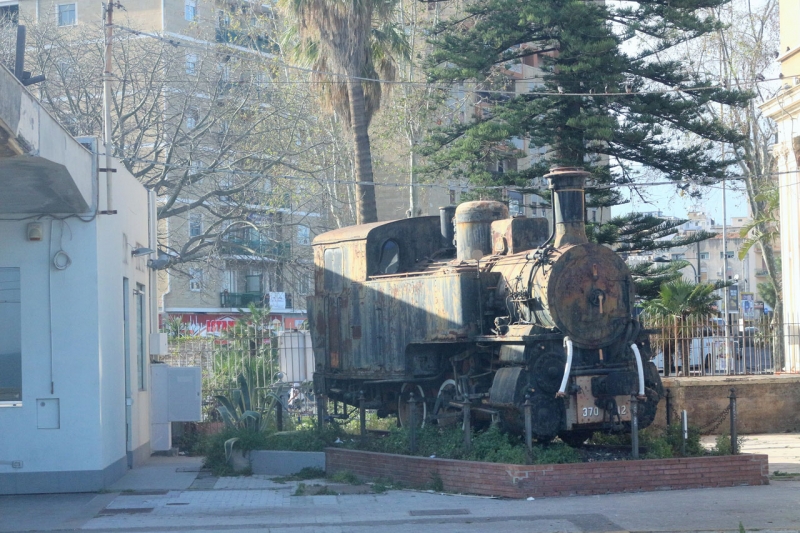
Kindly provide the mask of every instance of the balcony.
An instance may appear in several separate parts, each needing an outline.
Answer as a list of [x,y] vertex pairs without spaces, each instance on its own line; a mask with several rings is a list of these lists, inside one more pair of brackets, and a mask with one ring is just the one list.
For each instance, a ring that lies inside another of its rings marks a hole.
[[251,304],[258,308],[271,307],[275,307],[275,310],[292,309],[292,294],[284,294],[283,302],[285,302],[282,308],[275,306],[270,306],[270,293],[263,294],[259,292],[233,293],[224,291],[220,293],[220,306],[224,308],[237,308],[241,309],[248,308]]
[[755,276],[758,277],[767,277],[768,275],[768,271],[765,269],[757,269],[759,270],[755,270]]
[[224,236],[220,245],[220,252],[224,254],[237,255],[254,255],[277,259],[289,259],[291,252],[291,244],[287,242],[276,242],[259,235],[254,236],[246,234],[232,233]]
[[220,43],[226,43],[253,49],[266,53],[270,53],[274,54],[279,52],[279,47],[277,43],[265,35],[256,35],[246,30],[243,31],[231,29],[223,26],[216,29],[215,34],[216,41]]
[[220,292],[220,306],[226,308],[247,308],[252,304],[257,307],[262,308],[268,305],[269,299],[268,295],[257,293],[231,293],[226,291]]

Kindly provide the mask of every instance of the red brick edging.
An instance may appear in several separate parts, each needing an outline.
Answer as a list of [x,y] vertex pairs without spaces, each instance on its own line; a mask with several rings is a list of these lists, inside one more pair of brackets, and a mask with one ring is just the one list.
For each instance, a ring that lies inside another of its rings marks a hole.
[[430,487],[435,472],[440,477],[446,491],[515,498],[598,494],[768,484],[768,455],[713,456],[650,460],[620,461],[546,465],[517,465],[419,457],[329,448],[326,452],[326,468],[327,472],[348,471],[363,479],[385,479],[411,487]]

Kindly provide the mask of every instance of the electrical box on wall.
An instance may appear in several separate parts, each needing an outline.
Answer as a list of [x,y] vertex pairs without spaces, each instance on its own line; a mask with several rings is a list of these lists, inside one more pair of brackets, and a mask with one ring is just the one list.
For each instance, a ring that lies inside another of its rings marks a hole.
[[154,355],[163,356],[169,355],[168,344],[168,337],[167,333],[151,333],[149,339],[150,355]]
[[37,429],[60,429],[60,402],[58,398],[45,398],[43,399],[37,399]]
[[41,241],[43,238],[43,228],[41,222],[30,222],[27,226],[26,236],[28,241]]

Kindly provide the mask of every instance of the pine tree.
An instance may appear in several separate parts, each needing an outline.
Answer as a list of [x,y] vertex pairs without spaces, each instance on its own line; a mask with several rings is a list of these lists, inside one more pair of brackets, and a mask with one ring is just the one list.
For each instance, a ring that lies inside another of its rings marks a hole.
[[[528,185],[554,165],[585,167],[593,173],[595,185],[631,183],[642,173],[682,183],[704,184],[721,178],[730,164],[710,152],[716,142],[735,143],[742,137],[703,109],[712,103],[744,106],[752,95],[727,89],[686,70],[678,61],[670,59],[670,48],[719,28],[718,22],[707,14],[726,0],[661,0],[637,3],[606,3],[577,0],[474,0],[455,18],[439,25],[431,38],[434,49],[427,61],[431,81],[473,83],[492,108],[488,115],[435,132],[430,141],[431,169],[468,177],[476,184],[507,184]],[[491,163],[521,156],[508,141],[513,137],[530,139],[531,145],[549,147],[545,160],[526,169],[500,175],[490,172]],[[513,94],[509,69],[530,55],[536,55],[544,70],[542,85],[529,92]],[[621,200],[612,189],[589,190],[593,203],[608,206]]]

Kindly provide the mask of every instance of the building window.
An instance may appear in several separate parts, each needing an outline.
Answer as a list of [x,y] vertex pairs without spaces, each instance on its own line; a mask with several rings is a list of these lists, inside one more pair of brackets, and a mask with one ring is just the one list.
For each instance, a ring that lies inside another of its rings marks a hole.
[[679,253],[677,254],[673,254],[672,253],[671,258],[673,261],[684,260],[685,258],[685,254]]
[[196,127],[197,123],[198,115],[196,110],[191,109],[187,112],[186,119],[186,125],[187,129],[192,129]]
[[708,260],[709,258],[709,252],[701,252],[700,255],[700,259],[703,260]]
[[138,386],[139,390],[146,390],[146,367],[147,363],[145,338],[146,334],[145,295],[145,287],[141,284],[137,284],[134,294],[136,309],[136,330],[137,370]]
[[185,8],[184,13],[186,21],[194,21],[196,16],[196,0],[185,0]]
[[196,66],[198,58],[196,54],[188,53],[190,54],[186,54],[185,70],[187,74],[192,75],[196,74]]
[[189,268],[189,289],[194,292],[198,292],[203,290],[203,270],[199,268]]
[[0,406],[22,406],[22,400],[21,321],[20,269],[16,267],[11,268],[0,268]]
[[197,237],[203,234],[203,218],[202,213],[189,213],[189,237]]
[[523,197],[521,193],[513,191],[508,191],[509,205],[509,213],[511,217],[516,216],[524,214]]
[[76,5],[74,2],[69,4],[61,4],[56,6],[57,12],[57,20],[58,26],[71,26],[76,25],[77,21]]
[[15,25],[18,24],[19,14],[19,4],[13,4],[11,5],[6,5],[0,6],[0,23],[10,23]]
[[299,295],[304,296],[310,294],[311,282],[311,274],[307,272],[304,272],[299,274],[298,284],[297,291]]
[[[729,251],[731,250],[727,251],[727,258],[732,259],[730,258],[734,258],[734,251]],[[720,251],[720,258],[724,258],[725,255],[724,252]]]
[[306,226],[300,225],[297,229],[297,240],[298,244],[305,245],[310,244],[310,229]]

